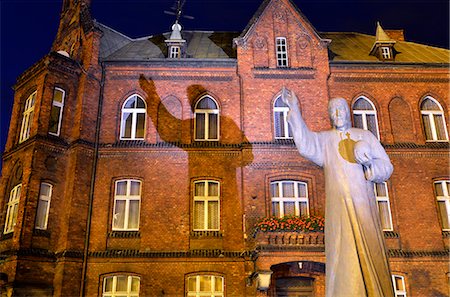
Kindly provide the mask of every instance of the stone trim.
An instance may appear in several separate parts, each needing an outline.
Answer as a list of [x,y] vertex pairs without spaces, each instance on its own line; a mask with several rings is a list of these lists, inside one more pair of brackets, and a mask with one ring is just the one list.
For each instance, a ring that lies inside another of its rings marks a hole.
[[113,238],[140,238],[141,236],[140,231],[111,231],[108,235],[108,237]]
[[283,68],[284,67],[274,68],[268,68],[253,68],[253,74],[255,78],[268,79],[314,79],[315,77],[316,70],[310,67],[292,68],[287,67]]
[[334,81],[339,83],[356,82],[369,82],[384,83],[389,82],[396,83],[413,82],[417,82],[440,83],[444,83],[448,84],[450,81],[450,79],[446,78],[420,77],[413,77],[409,78],[405,77],[365,77],[361,76],[357,77],[347,76],[343,76],[341,77],[334,77]]
[[34,236],[45,237],[50,238],[50,232],[48,230],[34,229],[33,230],[33,234]]
[[222,238],[223,236],[223,235],[222,231],[191,231],[190,233],[190,237],[196,239],[217,238]]
[[397,232],[393,231],[383,231],[384,237],[387,238],[399,238],[399,234]]
[[448,250],[434,251],[408,251],[400,249],[390,249],[388,252],[388,256],[391,257],[400,257],[404,258],[421,257],[444,257],[448,258],[450,255],[450,251]]
[[2,233],[0,237],[0,241],[5,240],[11,239],[13,237],[14,233],[12,231],[11,233],[7,233],[7,234]]
[[150,251],[128,250],[111,250],[90,252],[89,255],[90,257],[99,258],[237,258],[250,257],[255,251],[225,251],[215,249],[217,250],[201,250],[179,251]]
[[450,231],[442,231],[442,237],[445,238],[450,238]]

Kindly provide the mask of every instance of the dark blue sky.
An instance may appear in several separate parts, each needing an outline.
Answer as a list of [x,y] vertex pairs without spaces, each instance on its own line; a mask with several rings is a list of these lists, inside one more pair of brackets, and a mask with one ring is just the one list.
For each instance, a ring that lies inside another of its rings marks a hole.
[[[442,47],[449,48],[449,0],[360,0],[347,1],[331,0],[293,0],[318,31],[332,32],[339,31],[351,31],[371,34],[375,33],[376,22],[380,21],[384,29],[405,29],[406,40]],[[0,0],[0,110],[0,152],[3,152],[8,130],[13,98],[12,86],[19,75],[49,52],[57,30],[62,0]],[[174,21],[173,16],[166,15],[162,11],[170,9],[175,0],[92,0],[92,14],[98,21],[134,38],[168,31]],[[184,29],[196,30],[241,31],[257,9],[262,0],[186,0],[185,13],[196,18],[192,20],[181,20]]]

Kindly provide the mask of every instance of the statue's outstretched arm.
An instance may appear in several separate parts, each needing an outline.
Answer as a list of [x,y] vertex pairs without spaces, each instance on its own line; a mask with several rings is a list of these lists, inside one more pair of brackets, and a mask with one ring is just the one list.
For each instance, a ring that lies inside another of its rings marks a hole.
[[295,144],[300,153],[304,158],[308,159],[313,162],[320,166],[324,165],[323,164],[323,157],[322,148],[319,142],[319,137],[318,133],[310,131],[302,117],[296,95],[292,92],[283,87],[282,94],[282,99],[285,104],[289,106],[289,111],[287,119],[292,131]]

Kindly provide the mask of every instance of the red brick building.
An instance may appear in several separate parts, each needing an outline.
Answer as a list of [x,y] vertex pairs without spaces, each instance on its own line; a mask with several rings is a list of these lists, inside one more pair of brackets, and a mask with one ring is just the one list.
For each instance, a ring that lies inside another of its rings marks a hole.
[[449,289],[450,184],[448,171],[449,51],[406,41],[401,31],[384,30],[378,25],[376,36],[354,33],[319,33],[290,0],[265,0],[243,32],[187,31],[175,24],[171,33],[133,39],[91,19],[89,0],[71,1],[65,0],[59,29],[51,52],[20,76],[15,87],[15,100],[5,152],[0,190],[0,285],[5,296],[325,296],[324,234],[318,230],[308,232],[288,230],[280,224],[274,233],[254,227],[264,217],[309,216],[313,219],[324,216],[324,178],[322,169],[299,156],[286,123],[286,107],[278,98],[284,85],[299,96],[303,116],[312,130],[329,129],[327,103],[330,97],[343,97],[350,103],[354,126],[370,130],[380,139],[395,167],[389,182],[375,186],[397,296],[446,296]]

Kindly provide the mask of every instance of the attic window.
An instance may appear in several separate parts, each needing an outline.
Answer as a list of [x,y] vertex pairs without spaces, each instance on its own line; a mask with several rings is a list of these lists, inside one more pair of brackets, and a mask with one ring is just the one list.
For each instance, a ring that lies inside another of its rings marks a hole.
[[172,58],[180,58],[180,54],[181,50],[179,46],[171,46],[170,48],[170,52],[169,57]]
[[381,47],[381,56],[384,60],[388,60],[392,59],[391,48],[386,46],[382,46],[384,47]]

